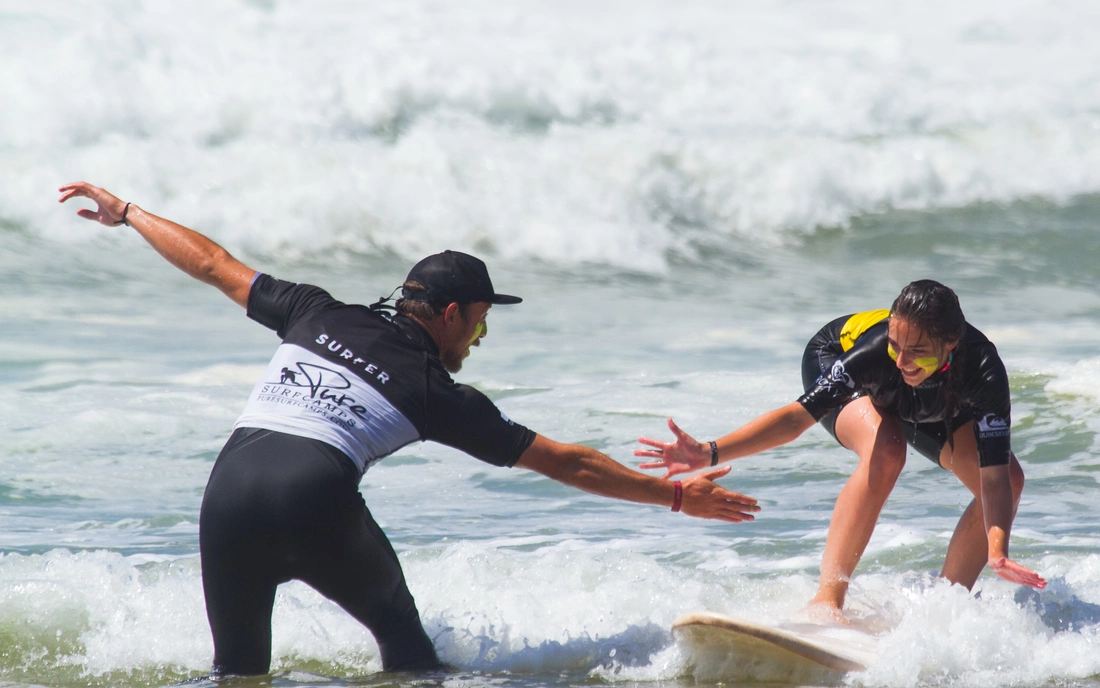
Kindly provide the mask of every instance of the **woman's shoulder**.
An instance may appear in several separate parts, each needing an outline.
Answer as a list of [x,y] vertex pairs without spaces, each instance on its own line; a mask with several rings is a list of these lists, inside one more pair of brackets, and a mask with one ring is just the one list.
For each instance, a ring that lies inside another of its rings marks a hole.
[[983,388],[991,384],[997,387],[1007,387],[1007,371],[994,343],[981,331],[967,323],[962,351],[961,371],[964,377],[979,388]]
[[963,336],[963,343],[965,348],[982,351],[988,355],[999,358],[995,344],[982,332],[967,321]]

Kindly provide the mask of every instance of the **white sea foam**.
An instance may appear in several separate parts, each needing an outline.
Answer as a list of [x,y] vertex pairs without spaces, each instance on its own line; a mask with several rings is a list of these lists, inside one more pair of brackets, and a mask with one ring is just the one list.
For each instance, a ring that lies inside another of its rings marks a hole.
[[[677,646],[667,628],[680,612],[703,609],[722,611],[765,623],[795,617],[814,581],[802,575],[757,579],[729,573],[690,572],[631,551],[630,544],[573,541],[522,553],[489,543],[459,543],[404,558],[425,622],[444,660],[465,671],[547,675],[596,675],[612,681],[660,680],[693,674],[704,680],[737,680],[737,672],[709,676],[689,648]],[[889,574],[865,574],[853,591],[849,615],[879,636],[880,662],[867,672],[847,677],[856,686],[896,686],[949,681],[954,685],[1038,685],[1056,677],[1081,680],[1100,671],[1100,620],[1095,563],[1085,563],[1041,593],[1019,591],[994,579],[983,579],[978,596],[927,578]],[[0,555],[0,611],[18,624],[0,624],[10,643],[8,658],[31,665],[41,681],[74,674],[95,680],[110,675],[187,676],[208,670],[212,650],[204,616],[197,558],[128,557],[106,552],[71,553],[59,550],[36,556]],[[378,650],[368,632],[338,608],[303,585],[295,582],[281,587],[273,615],[273,653],[276,672],[307,663],[329,675],[361,675],[379,670]]]
[[6,11],[0,78],[9,96],[0,114],[0,213],[20,225],[50,212],[47,234],[64,242],[94,233],[50,208],[50,189],[84,176],[153,210],[216,232],[230,247],[285,251],[392,250],[411,258],[444,245],[570,264],[601,262],[659,272],[670,252],[693,258],[703,242],[783,243],[822,226],[845,226],[852,218],[893,208],[939,208],[1040,197],[1057,202],[1100,190],[1100,106],[1093,88],[1100,50],[1093,38],[1098,20],[1085,0],[1049,12],[1045,3],[926,3],[902,10],[861,0],[823,7],[801,4],[765,7],[743,3],[544,3],[354,5],[333,0],[316,4],[111,2],[94,9],[72,0]]
[[1057,377],[1049,382],[1046,386],[1047,391],[1054,394],[1068,395],[1085,398],[1094,402],[1100,399],[1100,358],[1091,358],[1078,361],[1074,364],[1060,367],[1057,372]]

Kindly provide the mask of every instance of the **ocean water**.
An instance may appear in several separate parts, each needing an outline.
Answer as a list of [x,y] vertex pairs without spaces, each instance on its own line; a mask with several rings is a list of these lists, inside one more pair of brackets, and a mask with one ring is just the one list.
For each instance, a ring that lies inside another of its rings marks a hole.
[[[386,2],[0,0],[0,682],[0,686],[162,686],[205,675],[212,657],[199,576],[197,514],[209,468],[278,340],[221,295],[173,270],[130,230],[89,224],[56,202],[58,186],[82,178],[211,236],[251,266],[286,279],[320,284],[347,301],[369,302],[391,291],[422,255],[452,247],[485,257],[497,288],[526,301],[491,311],[488,336],[457,378],[487,392],[509,416],[554,439],[588,444],[633,467],[637,436],[666,436],[665,418],[709,439],[798,396],[801,348],[823,323],[846,312],[886,307],[908,281],[931,276],[957,289],[968,318],[997,344],[1012,377],[1014,448],[1029,479],[1012,534],[1012,555],[1051,581],[1044,592],[1025,591],[985,573],[971,594],[935,578],[953,527],[970,497],[954,478],[914,454],[887,505],[849,594],[851,618],[879,632],[882,660],[869,671],[830,679],[851,686],[1100,686],[1100,41],[1100,8],[1090,1],[836,2],[429,0]],[[367,502],[398,550],[427,628],[454,674],[420,677],[384,675],[370,633],[303,584],[283,585],[275,605],[273,676],[232,685],[654,686],[759,685],[754,676],[702,661],[668,632],[681,613],[706,609],[764,621],[796,615],[813,593],[832,503],[856,461],[817,427],[789,446],[736,462],[721,484],[759,499],[763,508],[754,524],[726,525],[586,495],[520,470],[496,469],[439,445],[411,445],[370,471],[361,485]]]

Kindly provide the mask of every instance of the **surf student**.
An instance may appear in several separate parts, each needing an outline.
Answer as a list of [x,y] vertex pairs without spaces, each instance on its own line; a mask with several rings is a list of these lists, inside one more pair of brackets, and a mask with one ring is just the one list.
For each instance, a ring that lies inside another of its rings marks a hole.
[[860,462],[837,498],[826,540],[817,592],[810,605],[823,605],[829,614],[840,614],[852,574],[867,546],[880,513],[904,465],[907,445],[953,473],[973,495],[951,538],[941,576],[971,589],[986,564],[1004,580],[1043,589],[1046,580],[1009,558],[1009,535],[1024,484],[1024,474],[1010,447],[1010,400],[1008,375],[994,345],[965,319],[957,297],[950,288],[929,279],[907,285],[890,308],[841,317],[827,324],[808,342],[801,367],[805,393],[796,401],[762,415],[729,434],[709,443],[699,443],[669,419],[667,423],[675,438],[671,443],[642,437],[639,442],[652,448],[635,450],[634,455],[656,459],[639,465],[643,469],[666,469],[665,478],[756,453],[791,442],[817,421],[843,446],[857,453]]
[[757,501],[715,485],[728,466],[674,484],[630,469],[589,447],[555,442],[509,420],[484,394],[449,377],[487,334],[486,316],[492,305],[517,304],[522,299],[495,292],[483,261],[455,250],[429,256],[413,266],[392,309],[384,298],[372,306],[341,303],[319,287],[283,281],[249,268],[206,236],[146,211],[88,183],[80,182],[61,187],[60,203],[79,196],[93,200],[97,210],[79,209],[78,216],[107,225],[130,225],[174,267],[218,289],[283,339],[212,469],[200,511],[200,554],[205,600],[214,643],[213,676],[266,674],[270,669],[272,609],[278,583],[302,579],[363,623],[377,639],[384,670],[423,670],[441,668],[389,540],[371,516],[357,486],[370,465],[412,442],[430,440],[446,444],[493,465],[525,468],[581,490],[628,501],[667,506],[692,516],[733,522],[752,521]]

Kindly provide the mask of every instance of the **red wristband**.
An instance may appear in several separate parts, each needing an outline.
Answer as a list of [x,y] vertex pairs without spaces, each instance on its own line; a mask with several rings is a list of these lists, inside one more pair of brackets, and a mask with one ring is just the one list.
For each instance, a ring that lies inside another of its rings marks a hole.
[[671,511],[675,512],[679,512],[681,508],[683,495],[683,490],[681,481],[673,481],[674,489],[674,499]]

